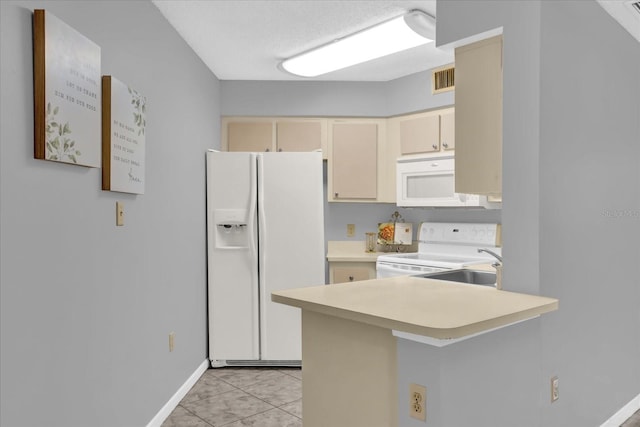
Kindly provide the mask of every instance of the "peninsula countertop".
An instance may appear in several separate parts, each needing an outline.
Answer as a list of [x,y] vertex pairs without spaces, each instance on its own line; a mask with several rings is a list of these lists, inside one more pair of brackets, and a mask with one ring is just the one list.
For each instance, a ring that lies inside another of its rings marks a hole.
[[272,301],[336,317],[360,322],[392,330],[439,339],[457,339],[484,332],[538,316],[558,309],[558,299],[499,290],[492,287],[473,285],[416,277],[401,276],[396,277],[285,290],[272,292]]

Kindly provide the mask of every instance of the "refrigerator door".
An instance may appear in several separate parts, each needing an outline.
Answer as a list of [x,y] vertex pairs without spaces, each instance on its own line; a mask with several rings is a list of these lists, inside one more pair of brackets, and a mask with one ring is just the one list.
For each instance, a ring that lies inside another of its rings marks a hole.
[[245,153],[231,153],[207,152],[207,159],[208,304],[209,316],[209,356],[213,363],[217,360],[259,360],[259,305],[257,259],[257,228],[257,188],[256,184],[257,174],[255,154]]
[[258,155],[258,169],[259,265],[261,289],[261,359],[266,360],[301,360],[301,318],[299,309],[271,302],[271,291],[324,284],[324,231],[322,158],[319,152],[305,153],[263,153]]

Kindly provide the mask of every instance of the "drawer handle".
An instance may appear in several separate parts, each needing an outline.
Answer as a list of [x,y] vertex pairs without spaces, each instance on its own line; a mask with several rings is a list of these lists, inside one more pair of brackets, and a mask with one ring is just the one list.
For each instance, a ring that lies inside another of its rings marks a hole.
[[350,275],[352,276],[349,276],[349,281],[354,281],[354,276]]
[[338,198],[339,197],[339,193],[337,192],[334,193],[334,198]]
[[434,150],[437,150],[438,148],[439,147],[435,144],[432,145],[432,146]]
[[282,152],[283,151],[281,147],[280,149],[279,147],[278,152]]
[[448,148],[448,144],[445,142],[443,142],[443,146],[444,148]]
[[270,150],[271,149],[267,148],[266,147],[265,152],[270,152]]

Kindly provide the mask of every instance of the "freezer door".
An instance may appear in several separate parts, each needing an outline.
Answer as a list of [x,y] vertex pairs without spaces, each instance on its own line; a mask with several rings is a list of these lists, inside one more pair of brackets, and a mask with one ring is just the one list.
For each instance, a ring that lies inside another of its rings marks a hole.
[[259,251],[261,294],[261,359],[266,360],[301,360],[301,318],[299,309],[271,302],[271,291],[324,284],[324,232],[322,158],[319,152],[306,153],[264,153],[258,156],[259,184],[258,189]]
[[259,304],[257,258],[257,210],[257,181],[256,156],[249,153],[219,153],[207,152],[207,161],[208,302],[209,342],[209,356],[211,360],[259,360]]

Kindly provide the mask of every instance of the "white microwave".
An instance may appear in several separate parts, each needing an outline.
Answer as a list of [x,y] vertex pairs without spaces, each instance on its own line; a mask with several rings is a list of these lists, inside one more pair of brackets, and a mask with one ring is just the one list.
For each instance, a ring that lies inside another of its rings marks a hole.
[[403,207],[458,207],[485,206],[486,197],[482,197],[483,203],[479,195],[455,193],[455,163],[453,154],[448,154],[443,156],[399,157],[396,166],[397,205]]

